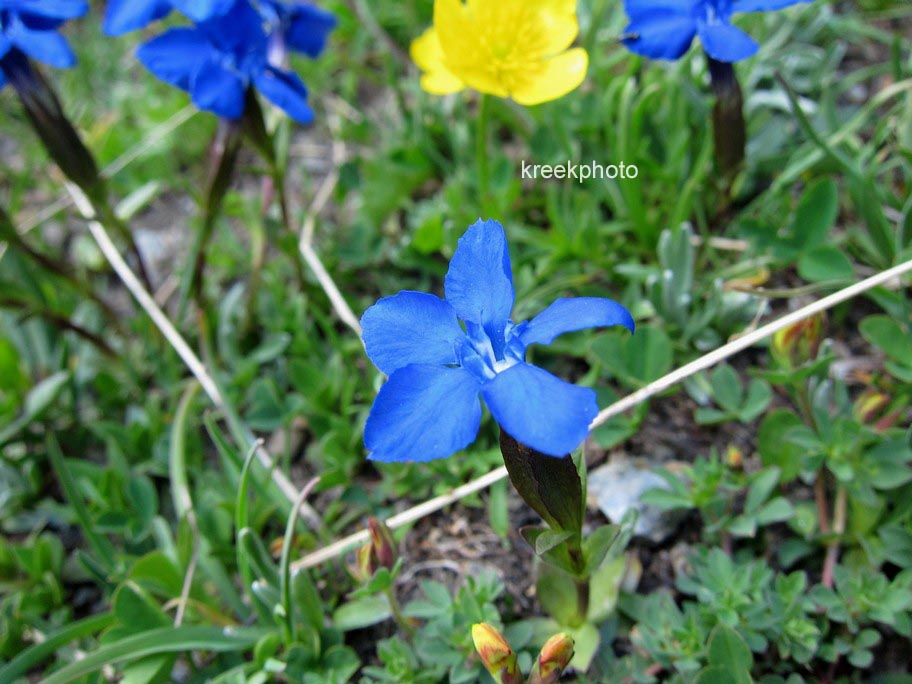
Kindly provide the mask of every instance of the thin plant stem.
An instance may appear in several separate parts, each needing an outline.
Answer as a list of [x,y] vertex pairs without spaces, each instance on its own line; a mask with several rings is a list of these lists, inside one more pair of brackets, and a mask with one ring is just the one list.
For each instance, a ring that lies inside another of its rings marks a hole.
[[415,628],[411,621],[402,612],[400,604],[397,597],[393,586],[388,586],[384,592],[388,600],[392,616],[397,625],[403,630],[409,639],[413,639],[416,633]]
[[115,350],[101,337],[97,334],[72,321],[65,316],[47,309],[36,310],[27,302],[13,296],[5,295],[0,297],[0,307],[22,310],[24,319],[34,316],[43,318],[53,325],[63,330],[71,332],[89,342],[105,355],[111,357],[117,356]]
[[839,557],[841,538],[845,531],[847,515],[847,489],[842,485],[838,485],[834,506],[832,532],[834,537],[829,544],[824,561],[821,582],[825,587],[833,587],[834,571]]
[[475,147],[477,170],[477,180],[481,207],[488,212],[488,204],[490,197],[490,176],[488,148],[487,142],[489,110],[488,95],[479,92],[476,116]]
[[822,468],[816,475],[814,486],[814,490],[815,502],[818,514],[820,530],[822,534],[826,535],[830,534],[830,529],[828,507],[828,499],[826,489],[825,471]]

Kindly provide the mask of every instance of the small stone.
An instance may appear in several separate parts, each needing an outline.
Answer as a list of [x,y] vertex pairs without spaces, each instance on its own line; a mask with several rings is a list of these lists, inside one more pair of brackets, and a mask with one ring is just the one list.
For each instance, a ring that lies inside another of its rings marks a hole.
[[[589,507],[598,507],[612,523],[618,524],[631,509],[639,513],[634,529],[634,536],[646,538],[655,543],[661,543],[673,533],[683,516],[684,511],[664,511],[640,501],[643,493],[654,488],[670,489],[664,479],[655,473],[653,465],[643,459],[624,459],[610,462],[588,473],[587,500]],[[662,463],[666,468],[672,464]]]

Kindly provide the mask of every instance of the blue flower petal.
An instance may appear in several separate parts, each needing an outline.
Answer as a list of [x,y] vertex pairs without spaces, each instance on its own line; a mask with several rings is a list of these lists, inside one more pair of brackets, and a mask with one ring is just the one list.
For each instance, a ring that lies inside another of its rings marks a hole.
[[460,239],[445,279],[446,299],[455,309],[462,320],[482,325],[495,344],[504,337],[504,332],[512,310],[514,297],[510,259],[504,230],[501,224],[492,220],[484,221],[480,220],[471,226]]
[[228,53],[233,63],[240,63],[250,76],[255,68],[262,68],[266,63],[267,38],[263,18],[248,0],[235,0],[224,13],[213,12],[210,18],[199,22],[198,26],[207,36],[211,44],[221,51]]
[[697,29],[703,48],[709,56],[718,61],[732,63],[751,56],[756,53],[759,48],[758,44],[744,32],[729,23],[709,23],[698,20]]
[[624,32],[632,37],[623,39],[624,44],[633,52],[655,59],[675,60],[684,55],[690,46],[696,33],[696,24],[689,10],[681,9],[673,10],[669,8],[646,11],[631,15],[632,20]]
[[238,0],[171,0],[171,4],[179,11],[195,22],[201,22],[215,17],[224,15],[238,3]]
[[419,292],[403,291],[394,296],[383,298],[367,310],[362,317],[363,338],[368,356],[378,369],[388,375],[399,369],[412,364],[452,365],[458,362],[456,351],[458,342],[465,337],[452,306],[447,302],[433,295]]
[[337,25],[336,17],[331,13],[311,5],[295,5],[290,11],[290,18],[284,36],[286,43],[291,50],[301,52],[311,57],[317,57],[324,48],[330,31]]
[[556,300],[524,326],[519,336],[524,346],[532,344],[549,344],[560,334],[592,327],[604,327],[621,325],[634,332],[634,321],[628,310],[618,303],[608,299],[591,297],[580,297],[576,298],[561,298]]
[[735,0],[732,4],[732,11],[737,13],[763,11],[772,11],[781,9],[803,2],[807,2],[812,0]]
[[221,117],[232,120],[240,119],[243,114],[245,99],[246,84],[236,72],[226,69],[217,61],[213,59],[204,62],[194,75],[190,89],[191,97],[195,105],[202,110],[210,111]]
[[89,11],[89,4],[84,0],[16,0],[4,2],[5,8],[19,13],[59,20],[75,19],[84,15]]
[[562,456],[572,451],[587,437],[590,423],[599,412],[594,390],[569,384],[533,365],[521,363],[500,373],[482,388],[482,394],[493,416],[504,430],[518,441],[544,454]]
[[0,60],[13,48],[12,42],[2,33],[0,33]]
[[624,9],[626,14],[633,20],[640,15],[653,13],[659,11],[670,12],[676,14],[692,14],[704,0],[624,0]]
[[175,28],[140,45],[136,53],[138,60],[159,79],[186,91],[190,90],[192,80],[194,75],[211,54],[211,50],[203,33],[196,28]]
[[61,68],[69,67],[76,63],[76,58],[64,37],[54,31],[32,30],[22,22],[15,22],[7,31],[6,36],[17,48],[30,57],[54,67]]
[[450,368],[425,365],[412,365],[396,370],[379,392],[366,423],[364,440],[370,459],[383,462],[424,461],[447,457],[464,448],[475,439],[480,424],[481,408],[478,396],[479,384],[472,374],[460,368]]
[[266,67],[263,71],[255,76],[254,83],[257,89],[271,102],[284,111],[293,119],[299,123],[304,124],[310,123],[313,119],[313,113],[307,102],[307,90],[303,83],[296,74],[271,67]]
[[0,89],[1,89],[5,86],[6,82],[6,77],[3,70],[2,65],[2,63],[0,63]]
[[106,34],[115,36],[143,28],[150,23],[166,16],[171,11],[171,3],[167,0],[109,0],[104,17],[103,29]]

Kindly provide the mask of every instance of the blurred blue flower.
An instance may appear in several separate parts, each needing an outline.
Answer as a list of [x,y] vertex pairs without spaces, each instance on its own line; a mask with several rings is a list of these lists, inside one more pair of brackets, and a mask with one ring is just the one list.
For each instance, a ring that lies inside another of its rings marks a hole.
[[65,38],[55,31],[66,21],[84,15],[89,9],[88,2],[81,0],[0,0],[0,88],[13,76],[9,71],[15,63],[23,62],[15,57],[17,53],[55,67],[62,68],[72,66],[76,59]]
[[260,12],[267,22],[269,35],[279,42],[281,51],[289,50],[301,53],[313,58],[318,56],[324,49],[329,32],[336,26],[336,19],[333,14],[310,4],[284,2],[280,0],[259,0],[257,4]]
[[[247,89],[253,86],[267,99],[300,123],[309,123],[314,116],[307,102],[307,90],[296,74],[281,68],[270,60],[268,27],[263,18],[247,0],[234,0],[228,11],[191,27],[174,28],[140,46],[136,56],[157,77],[188,92],[196,106],[227,119],[239,119],[243,114]],[[324,41],[329,28],[321,29],[320,41]]]
[[525,361],[526,348],[533,344],[549,344],[560,334],[590,327],[622,325],[633,331],[635,323],[627,309],[612,300],[589,297],[558,299],[530,321],[515,324],[510,318],[514,297],[510,261],[504,229],[497,221],[478,221],[461,238],[445,279],[445,300],[430,294],[407,291],[380,300],[362,315],[363,338],[368,356],[389,377],[376,398],[367,421],[364,440],[372,460],[389,462],[424,461],[447,457],[475,440],[481,417],[480,393],[500,427],[521,443],[548,455],[561,456],[573,450],[587,437],[589,424],[598,412],[595,391],[568,383]]
[[153,22],[166,16],[172,9],[176,9],[195,22],[204,21],[223,14],[231,8],[234,0],[109,0],[106,8],[103,29],[108,35],[118,35],[142,28]]
[[699,36],[703,48],[710,57],[718,61],[730,63],[752,56],[758,49],[757,43],[745,33],[731,24],[731,18],[734,13],[776,10],[809,0],[624,0],[624,8],[631,21],[626,29],[624,42],[631,51],[651,58],[676,60],[687,52],[695,36]]

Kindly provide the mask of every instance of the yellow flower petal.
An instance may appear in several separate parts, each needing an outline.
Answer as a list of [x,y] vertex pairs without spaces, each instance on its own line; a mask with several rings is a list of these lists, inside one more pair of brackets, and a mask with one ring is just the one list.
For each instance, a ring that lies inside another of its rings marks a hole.
[[471,21],[470,16],[461,0],[435,0],[434,9],[434,26],[438,33],[440,44],[451,68],[457,69],[464,64],[471,64],[479,59],[480,51],[477,44],[477,32]]
[[555,57],[544,61],[540,72],[515,89],[511,94],[512,98],[521,105],[534,105],[556,99],[577,88],[584,80],[588,66],[588,56],[585,50],[581,48],[574,48]]
[[434,28],[430,28],[423,34],[412,42],[410,50],[411,57],[416,64],[424,73],[421,79],[421,87],[429,93],[442,95],[460,91],[465,87],[463,81],[452,73],[446,66],[444,53],[440,43],[438,33]]
[[479,91],[502,97],[512,97],[522,104],[538,103],[557,98],[577,87],[585,75],[589,60],[584,50],[577,49],[564,52],[578,35],[576,0],[434,0],[434,30],[427,32],[412,44],[412,56],[423,71],[422,87],[432,93],[450,93],[467,86]]
[[544,25],[543,31],[547,39],[543,49],[545,56],[553,56],[567,49],[573,42],[578,35],[579,29],[576,13],[576,0],[543,0],[538,20]]

